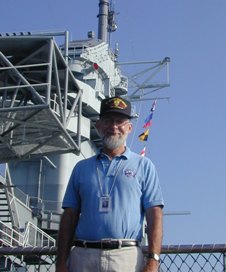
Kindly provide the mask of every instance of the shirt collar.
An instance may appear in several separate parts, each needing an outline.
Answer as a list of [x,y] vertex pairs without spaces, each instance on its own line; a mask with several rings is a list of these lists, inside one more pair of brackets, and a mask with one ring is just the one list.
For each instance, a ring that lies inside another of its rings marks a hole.
[[[124,153],[116,157],[120,157],[125,159],[129,159],[131,155],[131,151],[129,147],[126,146],[126,149]],[[101,151],[103,150],[100,150],[96,157],[97,161],[98,160],[104,157],[109,157],[104,153]]]

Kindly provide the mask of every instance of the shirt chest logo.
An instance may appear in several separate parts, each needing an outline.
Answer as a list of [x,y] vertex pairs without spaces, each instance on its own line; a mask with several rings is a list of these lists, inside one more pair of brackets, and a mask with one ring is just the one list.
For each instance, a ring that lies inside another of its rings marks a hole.
[[125,176],[128,177],[134,177],[136,174],[134,170],[130,169],[125,169],[124,172]]

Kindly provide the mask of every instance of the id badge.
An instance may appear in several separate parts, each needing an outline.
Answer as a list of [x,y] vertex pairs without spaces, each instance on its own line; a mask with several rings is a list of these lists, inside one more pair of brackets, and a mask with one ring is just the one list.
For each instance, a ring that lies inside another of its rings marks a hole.
[[103,196],[105,197],[100,197],[99,200],[99,212],[108,212],[112,210],[111,199],[111,197],[109,196]]

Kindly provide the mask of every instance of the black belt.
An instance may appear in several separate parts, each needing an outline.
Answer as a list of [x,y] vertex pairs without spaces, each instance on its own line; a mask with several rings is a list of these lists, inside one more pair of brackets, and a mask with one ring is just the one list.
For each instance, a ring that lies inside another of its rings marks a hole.
[[80,247],[86,248],[105,249],[118,249],[122,247],[128,247],[135,246],[139,246],[139,242],[135,240],[115,240],[108,239],[104,240],[98,241],[89,242],[91,241],[76,240],[74,243],[75,246]]

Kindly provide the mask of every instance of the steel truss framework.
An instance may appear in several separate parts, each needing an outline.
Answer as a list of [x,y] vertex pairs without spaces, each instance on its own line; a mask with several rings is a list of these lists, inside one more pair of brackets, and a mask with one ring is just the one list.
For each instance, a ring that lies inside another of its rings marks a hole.
[[[15,37],[0,37],[0,162],[38,156],[50,153],[58,153],[73,152],[77,154],[80,152],[81,136],[80,131],[81,121],[82,93],[75,78],[68,67],[67,62],[62,55],[53,37],[33,36],[17,36]],[[77,132],[70,132],[67,128],[72,117],[77,118]]]
[[[162,99],[169,99],[169,97],[165,97],[153,96],[156,92],[170,86],[169,71],[170,58],[166,56],[163,60],[159,61],[148,61],[130,62],[118,63],[118,66],[127,67],[127,74],[129,74],[128,78],[130,91],[129,95],[130,101],[134,102],[138,102],[147,100]],[[136,70],[137,69],[140,71],[135,73],[130,71],[129,66]],[[152,80],[155,79],[155,82]]]

